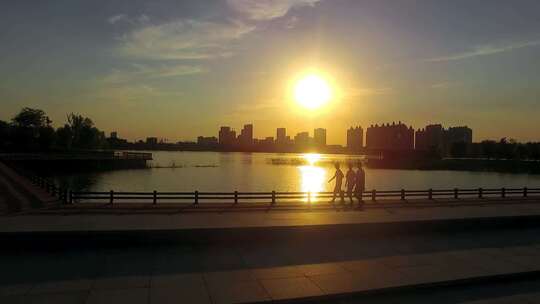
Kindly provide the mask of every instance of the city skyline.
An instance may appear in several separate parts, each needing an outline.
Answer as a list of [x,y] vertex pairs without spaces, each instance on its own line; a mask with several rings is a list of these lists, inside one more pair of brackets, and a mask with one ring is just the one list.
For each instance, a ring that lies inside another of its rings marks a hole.
[[[252,123],[244,124],[239,134],[232,126],[220,126],[217,135],[199,135],[195,141],[178,141],[178,143],[187,143],[191,142],[203,146],[240,147],[248,148],[260,144],[268,144],[283,148],[292,145],[317,148],[332,147],[345,147],[351,152],[358,152],[365,148],[376,149],[411,150],[428,150],[434,147],[449,149],[452,143],[473,144],[473,130],[466,125],[458,126],[450,126],[446,128],[441,124],[429,124],[420,128],[415,128],[400,121],[391,123],[371,124],[365,129],[361,126],[352,126],[346,130],[347,144],[328,144],[326,135],[328,130],[324,128],[315,128],[311,135],[310,131],[303,131],[295,133],[287,133],[287,127],[277,127],[273,136],[266,136],[258,137],[254,136],[254,127]],[[169,143],[168,139],[152,136],[145,139],[140,139],[137,141],[152,145],[160,143]],[[117,132],[110,132],[110,139],[119,139]]]
[[[65,109],[91,118],[102,130],[114,131],[131,140],[157,135],[172,140],[192,140],[202,133],[211,134],[221,125],[235,125],[240,121],[249,121],[257,125],[256,136],[274,134],[274,125],[288,125],[291,134],[320,127],[328,129],[327,144],[346,144],[346,133],[341,131],[353,125],[367,126],[373,121],[394,121],[396,117],[415,126],[440,123],[444,125],[465,124],[475,130],[476,141],[506,137],[524,142],[540,140],[534,123],[540,112],[540,77],[540,21],[537,17],[540,3],[532,0],[506,1],[499,0],[459,1],[428,0],[412,1],[305,0],[257,1],[257,5],[245,0],[195,1],[97,1],[44,0],[39,2],[27,1],[0,4],[0,25],[2,29],[0,57],[10,59],[0,62],[0,120],[7,121],[24,106],[44,109],[58,128],[67,114]],[[317,93],[329,100],[318,110],[307,109],[294,100],[295,84],[309,72],[324,77],[326,87]],[[505,128],[493,128],[494,123]]]

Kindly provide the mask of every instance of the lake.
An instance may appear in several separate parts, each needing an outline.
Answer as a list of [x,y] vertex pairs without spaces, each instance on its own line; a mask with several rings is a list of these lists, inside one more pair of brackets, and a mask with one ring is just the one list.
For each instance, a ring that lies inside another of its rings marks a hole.
[[[326,182],[334,173],[333,163],[337,161],[342,163],[342,171],[346,173],[346,163],[359,161],[364,159],[360,156],[320,154],[240,153],[204,152],[157,152],[153,152],[154,160],[148,164],[153,168],[145,169],[123,170],[55,176],[55,179],[63,185],[69,184],[72,189],[90,191],[195,191],[259,191],[266,192],[274,190],[279,191],[331,191],[333,185]],[[498,173],[490,172],[398,170],[366,168],[366,189],[390,190],[405,189],[427,189],[493,187],[540,187],[540,175]]]

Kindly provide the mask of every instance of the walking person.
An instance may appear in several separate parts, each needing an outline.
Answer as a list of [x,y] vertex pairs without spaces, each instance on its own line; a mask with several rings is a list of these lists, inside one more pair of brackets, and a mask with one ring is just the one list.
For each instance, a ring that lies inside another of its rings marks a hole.
[[328,182],[329,183],[333,181],[335,178],[335,185],[333,193],[333,197],[330,203],[334,203],[337,195],[340,194],[342,204],[344,200],[342,189],[342,182],[344,175],[342,171],[340,169],[340,165],[336,161],[335,166],[336,171],[334,175]]
[[360,161],[357,165],[358,168],[355,179],[355,194],[359,202],[360,207],[362,207],[364,203],[363,198],[363,193],[365,190],[365,172]]
[[353,190],[355,187],[356,183],[355,181],[356,177],[356,173],[353,169],[353,167],[352,163],[348,163],[348,170],[345,177],[346,179],[345,183],[345,187],[347,190],[347,196],[349,197],[350,201],[350,205],[353,205]]

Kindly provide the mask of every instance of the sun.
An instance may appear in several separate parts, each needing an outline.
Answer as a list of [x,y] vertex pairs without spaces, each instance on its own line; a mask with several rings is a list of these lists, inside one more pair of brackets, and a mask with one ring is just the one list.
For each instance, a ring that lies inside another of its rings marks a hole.
[[327,81],[323,78],[315,74],[310,74],[297,81],[294,87],[294,99],[301,105],[306,108],[311,109],[315,109],[319,108],[328,102],[332,97],[332,91]]

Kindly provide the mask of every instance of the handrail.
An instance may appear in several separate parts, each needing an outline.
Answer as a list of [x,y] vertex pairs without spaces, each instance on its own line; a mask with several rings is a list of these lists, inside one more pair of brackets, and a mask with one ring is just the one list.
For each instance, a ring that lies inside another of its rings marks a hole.
[[[269,202],[273,204],[280,201],[285,202],[302,201],[306,201],[310,202],[322,199],[328,199],[333,196],[333,192],[279,192],[275,191],[269,192],[201,192],[197,191],[191,192],[116,192],[112,191],[106,192],[86,192],[78,191],[72,193],[71,199],[77,201],[105,201],[110,203],[132,201],[151,201],[155,204],[161,201],[166,201],[170,203],[173,201],[190,201],[196,204],[207,201],[216,201],[233,203],[255,201]],[[459,199],[460,196],[470,198],[471,196],[480,198],[497,197],[527,197],[534,194],[540,194],[540,188],[481,188],[463,189],[456,188],[450,189],[402,190],[379,190],[373,189],[362,192],[362,199],[370,199],[374,201],[381,199],[393,198],[405,201],[409,198],[425,198],[432,201],[434,197],[445,197]],[[347,193],[343,191],[336,196],[339,202],[342,198],[347,199]]]
[[[92,191],[73,191],[68,188],[59,186],[45,178],[20,169],[19,173],[27,178],[35,185],[43,189],[65,203],[71,203],[87,201],[98,201],[112,204],[116,201],[121,203],[131,201],[149,201],[156,205],[159,201],[165,201],[169,203],[174,203],[179,201],[183,203],[190,202],[196,204],[207,201],[217,201],[230,203],[247,202],[265,202],[273,204],[281,202],[310,202],[333,197],[333,192],[280,192],[276,191],[266,192],[201,192],[197,191],[189,192],[159,192],[155,190],[151,192],[137,191],[110,191],[106,192]],[[445,197],[457,199],[461,197],[476,197],[480,199],[494,197],[525,197],[540,195],[540,188],[530,188],[526,187],[518,188],[484,188],[480,187],[463,189],[455,188],[451,189],[399,190],[366,190],[361,195],[363,200],[377,201],[381,199],[392,198],[405,201],[409,198],[425,198],[432,201],[436,197]],[[344,190],[336,196],[338,200],[347,199],[347,194]]]

